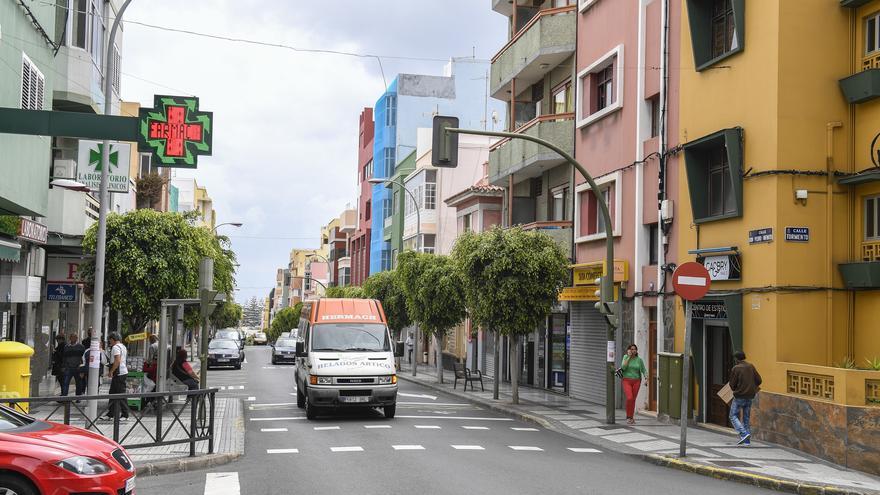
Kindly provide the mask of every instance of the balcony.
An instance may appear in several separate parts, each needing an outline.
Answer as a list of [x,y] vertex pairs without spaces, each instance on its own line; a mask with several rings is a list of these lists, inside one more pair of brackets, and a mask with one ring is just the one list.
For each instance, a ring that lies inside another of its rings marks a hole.
[[540,231],[550,236],[562,250],[565,256],[570,259],[572,258],[572,245],[573,225],[573,221],[541,221],[522,225],[523,230],[532,231]]
[[876,288],[880,288],[880,241],[862,242],[862,260],[858,262],[842,263],[838,266],[842,277],[847,288],[855,289]]
[[541,79],[549,71],[575,52],[576,26],[576,5],[541,10],[492,58],[490,87],[491,97],[501,100],[508,100],[512,80],[516,78],[518,88],[526,88]]
[[[489,163],[489,182],[495,185],[506,185],[506,177],[514,173],[514,182],[539,176],[542,172],[565,162],[557,153],[535,143],[518,139],[504,139],[495,144],[490,150]],[[556,114],[538,117],[519,128],[516,132],[544,139],[561,148],[572,155],[574,151],[574,114]]]
[[874,99],[880,96],[880,54],[863,59],[863,70],[839,81],[840,88],[848,102],[852,104],[863,103]]

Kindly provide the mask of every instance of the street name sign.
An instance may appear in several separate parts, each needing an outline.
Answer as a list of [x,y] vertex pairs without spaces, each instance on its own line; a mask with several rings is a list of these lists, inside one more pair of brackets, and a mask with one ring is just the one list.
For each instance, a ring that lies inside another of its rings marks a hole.
[[213,113],[199,110],[199,99],[195,97],[156,95],[154,99],[154,108],[140,108],[138,130],[139,128],[138,150],[144,152],[151,152],[154,158],[154,164],[164,167],[177,168],[197,168],[198,155],[212,155]]
[[67,302],[75,302],[77,293],[76,288],[76,284],[64,284],[48,283],[46,286],[46,301]]

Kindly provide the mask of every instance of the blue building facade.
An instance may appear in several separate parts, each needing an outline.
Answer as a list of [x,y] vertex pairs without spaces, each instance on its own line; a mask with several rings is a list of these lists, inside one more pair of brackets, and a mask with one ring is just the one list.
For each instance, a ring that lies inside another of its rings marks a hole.
[[[452,59],[445,69],[443,76],[399,74],[375,104],[375,117],[373,172],[374,178],[388,178],[394,175],[397,165],[417,148],[417,128],[431,128],[434,115],[449,115],[458,117],[463,128],[483,129],[493,114],[504,123],[505,108],[502,102],[487,97],[487,80],[490,63],[471,59]],[[370,267],[370,274],[391,269],[393,261],[390,242],[384,240],[385,219],[392,214],[392,192],[383,183],[372,186],[372,225]]]

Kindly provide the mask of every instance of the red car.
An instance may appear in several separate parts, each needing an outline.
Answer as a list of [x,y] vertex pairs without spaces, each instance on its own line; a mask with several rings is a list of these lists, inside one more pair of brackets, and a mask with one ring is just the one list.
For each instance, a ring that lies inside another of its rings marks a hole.
[[37,420],[0,405],[0,495],[67,495],[83,493],[109,495],[134,495],[135,468],[125,451],[118,444],[107,438],[83,429]]

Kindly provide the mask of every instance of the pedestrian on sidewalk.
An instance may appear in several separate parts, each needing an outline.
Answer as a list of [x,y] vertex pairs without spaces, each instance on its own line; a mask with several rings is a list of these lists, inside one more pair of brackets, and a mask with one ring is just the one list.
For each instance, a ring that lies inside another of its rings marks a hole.
[[641,387],[642,379],[647,380],[648,373],[643,361],[638,355],[638,348],[634,343],[627,348],[626,355],[623,359],[621,367],[619,370],[622,379],[624,392],[626,399],[626,407],[627,423],[631,425],[635,424],[634,416],[636,399]]
[[198,388],[199,377],[194,371],[190,365],[187,358],[189,356],[185,348],[178,348],[176,358],[171,367],[171,371],[174,377],[178,379],[182,383],[187,386],[188,390],[197,390]]
[[414,343],[413,340],[413,333],[409,332],[405,342],[405,345],[407,349],[408,361],[409,364],[412,364]]
[[63,351],[66,344],[65,343],[64,335],[60,333],[55,336],[55,346],[52,353],[52,375],[55,376],[57,385],[62,388],[63,374]]
[[85,391],[85,384],[80,375],[80,368],[82,355],[85,349],[78,341],[78,336],[74,333],[68,334],[68,343],[64,347],[62,353],[62,371],[61,396],[67,396],[69,393],[69,386],[72,379],[75,383],[75,393],[77,396],[82,395]]
[[[731,403],[729,420],[739,434],[740,438],[738,445],[750,445],[751,432],[750,427],[750,411],[753,400],[759,390],[762,383],[762,378],[754,366],[746,360],[746,354],[742,351],[735,351],[734,356],[736,363],[731,370],[729,383],[734,397]],[[740,420],[740,411],[743,415]]]
[[[108,371],[108,375],[111,379],[110,394],[118,394],[125,393],[127,388],[126,383],[128,371],[126,360],[127,360],[127,349],[121,341],[120,335],[116,332],[112,332],[109,337],[111,346],[110,367]],[[118,415],[124,419],[128,419],[129,413],[127,399],[111,399],[107,419],[112,419]]]

